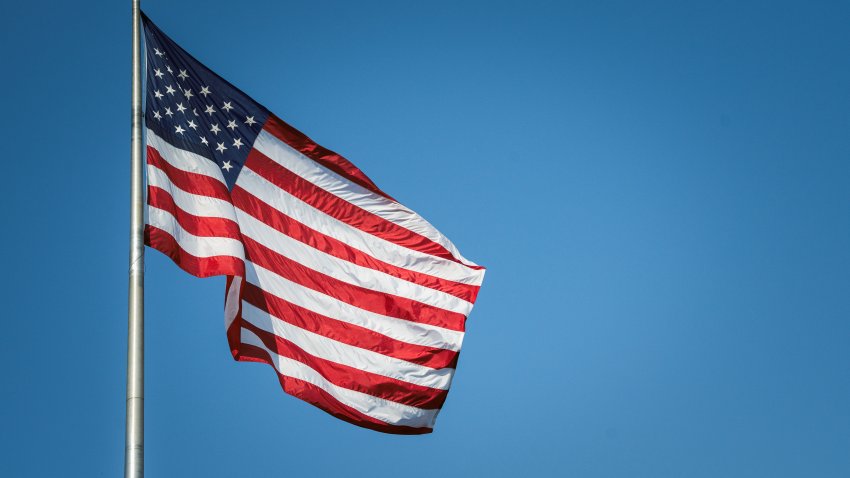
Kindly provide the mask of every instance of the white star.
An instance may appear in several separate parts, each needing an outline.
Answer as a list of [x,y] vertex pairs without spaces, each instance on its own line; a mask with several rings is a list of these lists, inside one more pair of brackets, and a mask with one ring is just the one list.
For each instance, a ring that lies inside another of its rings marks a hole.
[[184,80],[190,75],[188,75],[186,70],[181,69],[180,72],[181,73],[177,76],[181,79]]
[[195,129],[197,129],[197,125],[195,124],[193,120],[189,120],[188,125],[188,126],[194,130]]
[[241,138],[239,138],[237,137],[234,141],[233,146],[237,148],[238,150],[243,144]]
[[206,109],[205,108],[205,112],[209,114],[210,116],[216,111],[212,105],[208,105]]
[[199,115],[196,108],[193,108],[193,113],[196,117],[199,116]]
[[173,70],[169,67],[171,66],[166,65],[166,69],[169,73],[173,74]]
[[183,103],[178,103],[177,106],[178,111],[181,112],[183,112],[187,109],[181,104]]
[[204,145],[208,145],[209,144],[207,139],[205,137],[201,136],[201,141]]
[[210,131],[217,135],[221,130],[217,124],[213,124]]
[[218,146],[215,149],[223,153],[227,148],[225,147],[223,142],[221,143],[217,143]]
[[163,97],[164,96],[159,90],[155,90],[155,97],[158,99]]
[[256,123],[257,123],[254,119],[254,117],[252,116],[246,116],[246,118],[245,123],[249,125],[250,126]]
[[155,54],[158,56],[164,56],[164,53],[156,48],[154,48]]
[[234,120],[230,120],[227,125],[227,127],[233,130],[237,129],[237,125],[235,121]]
[[171,95],[173,96],[175,92],[175,90],[172,86],[168,85],[166,87],[166,92]]
[[171,116],[173,115],[172,110],[171,112],[170,108],[166,107],[165,110],[165,114],[170,117]]
[[154,70],[155,72],[155,76],[158,78],[160,78],[164,76],[164,72],[163,74],[160,68],[159,70],[158,68]]
[[175,128],[175,133],[178,133],[182,135],[185,130],[180,126],[178,124]]
[[157,111],[154,111],[154,118],[158,120],[161,120],[162,118],[161,114]]
[[223,161],[222,169],[224,169],[229,172],[233,167],[230,163],[229,161],[225,161],[224,163]]
[[205,97],[211,93],[208,86],[203,86],[200,91],[200,94],[204,95]]
[[185,97],[186,95],[187,100],[194,96],[190,89],[185,89],[184,92]]
[[230,102],[224,102],[222,109],[226,110],[228,112],[232,109],[233,109]]

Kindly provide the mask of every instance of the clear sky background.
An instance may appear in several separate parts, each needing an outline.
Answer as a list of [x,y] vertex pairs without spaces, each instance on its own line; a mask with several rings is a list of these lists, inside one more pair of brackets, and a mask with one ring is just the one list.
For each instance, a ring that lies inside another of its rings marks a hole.
[[[147,253],[146,469],[148,476],[260,477],[285,476],[453,477],[458,476],[681,477],[849,477],[850,464],[850,4],[843,2],[601,2],[144,1],[144,9],[161,28],[204,63],[307,134],[355,162],[383,189],[433,222],[472,260],[489,267],[484,287],[471,317],[457,375],[433,435],[387,436],[341,422],[282,392],[269,366],[233,362],[226,344],[222,314],[224,278],[191,278],[155,250]],[[4,180],[0,419],[0,477],[118,477],[123,469],[129,183],[130,1],[4,2],[0,41],[0,147]]]

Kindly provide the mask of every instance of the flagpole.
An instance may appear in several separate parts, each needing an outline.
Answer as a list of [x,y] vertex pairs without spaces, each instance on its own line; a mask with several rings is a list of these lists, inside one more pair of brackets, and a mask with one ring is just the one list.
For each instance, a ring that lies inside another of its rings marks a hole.
[[142,478],[144,473],[143,459],[144,449],[144,315],[144,201],[142,123],[143,119],[142,104],[142,76],[140,0],[132,0],[132,87],[131,112],[131,216],[129,272],[128,324],[127,388],[126,397],[125,478]]

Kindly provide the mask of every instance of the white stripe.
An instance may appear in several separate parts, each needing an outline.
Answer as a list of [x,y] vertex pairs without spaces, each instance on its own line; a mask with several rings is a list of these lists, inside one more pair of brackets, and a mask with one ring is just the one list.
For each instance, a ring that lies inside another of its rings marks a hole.
[[237,318],[239,311],[239,305],[240,301],[239,296],[241,289],[242,277],[238,276],[234,276],[229,288],[227,290],[226,295],[224,312],[225,324],[225,332],[229,329],[234,320]]
[[156,208],[148,206],[148,224],[166,232],[176,240],[181,249],[194,256],[203,258],[217,256],[232,256],[244,260],[243,246],[241,242],[234,239],[222,237],[202,237],[193,235],[183,229],[179,224],[177,220],[170,212]]
[[258,347],[268,352],[277,371],[282,375],[304,381],[322,389],[338,401],[368,416],[393,425],[432,428],[439,410],[428,410],[401,404],[338,386],[330,382],[313,369],[302,363],[279,355],[268,349],[259,337],[249,330],[242,329],[241,338],[242,343]]
[[243,167],[236,184],[280,212],[309,227],[337,239],[366,254],[395,266],[465,284],[480,285],[483,277],[483,271],[470,269],[456,262],[409,249],[365,232],[328,215],[281,189],[247,167]]
[[471,311],[472,304],[449,294],[400,279],[380,271],[365,267],[343,260],[307,245],[267,225],[237,207],[236,212],[242,234],[251,238],[270,249],[309,268],[350,284],[372,290],[406,298],[446,310],[466,315]]
[[210,160],[192,152],[175,147],[155,134],[151,129],[147,129],[147,144],[157,150],[162,158],[174,167],[181,170],[192,173],[205,175],[226,184],[222,173],[218,166]]
[[236,221],[236,216],[233,206],[230,202],[216,198],[202,195],[198,195],[182,190],[170,181],[165,172],[153,165],[147,165],[148,184],[162,189],[169,192],[176,205],[181,209],[190,214],[201,217],[217,217],[224,218]]
[[263,129],[256,139],[253,147],[280,165],[322,189],[340,198],[398,225],[425,237],[447,249],[455,258],[468,265],[477,265],[464,258],[450,241],[432,225],[413,211],[398,203],[375,193],[343,177],[308,158]]
[[309,354],[322,359],[352,367],[357,369],[414,384],[442,390],[448,390],[454,372],[453,368],[434,369],[340,342],[293,325],[277,318],[245,301],[242,301],[242,319],[267,332],[286,339]]
[[464,333],[434,326],[381,315],[359,308],[286,279],[276,273],[250,262],[246,262],[246,282],[253,284],[267,293],[327,317],[369,329],[394,339],[412,344],[455,351],[460,350]]

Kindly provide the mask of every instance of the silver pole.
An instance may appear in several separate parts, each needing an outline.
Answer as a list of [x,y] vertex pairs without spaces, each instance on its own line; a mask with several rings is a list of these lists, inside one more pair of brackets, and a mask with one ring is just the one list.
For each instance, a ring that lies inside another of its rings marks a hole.
[[127,382],[125,458],[125,478],[142,478],[144,473],[143,459],[144,447],[144,291],[144,201],[142,124],[143,120],[142,103],[142,77],[140,0],[132,0],[132,50],[131,153],[131,216],[129,271],[128,331]]

